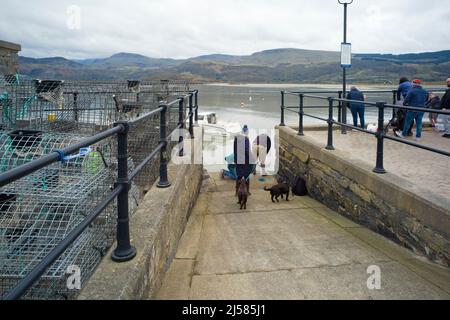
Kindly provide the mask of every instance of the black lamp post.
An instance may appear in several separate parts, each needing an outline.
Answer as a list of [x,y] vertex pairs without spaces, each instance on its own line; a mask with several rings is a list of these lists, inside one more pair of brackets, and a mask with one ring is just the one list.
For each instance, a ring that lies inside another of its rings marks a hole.
[[[353,0],[338,0],[338,2],[344,6],[344,33],[342,46],[341,51],[344,51],[344,47],[350,48],[350,44],[348,43],[347,42],[347,7],[348,5],[353,3]],[[347,64],[342,61],[342,56],[341,58],[341,65],[343,69],[343,78],[342,82],[343,86],[343,90],[342,90],[344,100],[346,97],[346,68],[350,67],[350,63]],[[347,109],[345,103],[342,103],[342,114],[341,112],[342,118],[342,123],[346,124],[347,122]],[[341,130],[341,134],[346,134],[346,127],[342,125]],[[343,53],[341,52],[341,56]]]

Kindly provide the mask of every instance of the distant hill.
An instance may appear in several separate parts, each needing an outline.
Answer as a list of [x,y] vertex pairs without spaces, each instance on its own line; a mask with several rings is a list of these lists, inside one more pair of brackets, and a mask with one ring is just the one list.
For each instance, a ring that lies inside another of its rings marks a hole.
[[[153,58],[131,53],[119,53],[103,59],[70,60],[60,57],[34,59],[36,58],[19,57],[20,72],[38,78],[94,80],[176,78],[200,81],[247,82],[258,82],[262,83],[279,82],[310,83],[333,83],[341,81],[340,52],[285,48],[268,50],[242,56],[219,54],[205,55],[182,60]],[[387,80],[396,81],[400,76],[419,77],[426,81],[441,81],[447,78],[450,73],[450,50],[445,51],[397,55],[387,54],[354,54],[352,67],[348,73],[349,82],[382,83]]]
[[110,56],[112,57],[101,59],[96,59],[78,60],[77,62],[88,66],[105,67],[148,67],[153,68],[170,67],[175,65],[179,63],[173,59],[162,59],[152,58],[137,54],[127,53],[120,53]]
[[394,55],[392,54],[358,54],[355,56],[364,60],[387,61],[402,64],[408,63],[417,64],[437,64],[446,63],[450,61],[450,50],[446,50],[448,51],[430,52],[423,53],[405,54]]

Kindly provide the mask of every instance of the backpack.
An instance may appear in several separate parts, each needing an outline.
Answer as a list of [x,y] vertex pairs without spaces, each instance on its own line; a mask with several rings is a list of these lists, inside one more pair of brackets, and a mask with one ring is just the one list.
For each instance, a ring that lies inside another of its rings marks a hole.
[[301,177],[297,176],[294,180],[294,182],[292,188],[292,193],[295,195],[299,196],[303,196],[307,195],[306,181]]

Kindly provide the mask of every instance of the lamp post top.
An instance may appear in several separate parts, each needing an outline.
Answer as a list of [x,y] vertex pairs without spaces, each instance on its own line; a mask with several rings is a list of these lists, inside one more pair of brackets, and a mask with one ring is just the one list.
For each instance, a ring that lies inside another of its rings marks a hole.
[[337,1],[341,4],[348,5],[353,3],[353,0],[339,0]]

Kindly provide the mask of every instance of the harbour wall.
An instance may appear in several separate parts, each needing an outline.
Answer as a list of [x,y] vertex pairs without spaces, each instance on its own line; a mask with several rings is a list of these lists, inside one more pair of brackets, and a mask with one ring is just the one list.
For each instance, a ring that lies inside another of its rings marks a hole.
[[337,150],[329,151],[307,136],[299,136],[296,130],[286,126],[278,127],[279,133],[280,174],[292,182],[296,176],[302,176],[306,181],[309,195],[344,216],[379,233],[416,252],[425,255],[430,259],[450,268],[450,200],[426,190],[418,192],[418,187],[392,173],[378,174],[372,172],[373,167],[366,163],[352,158]]

